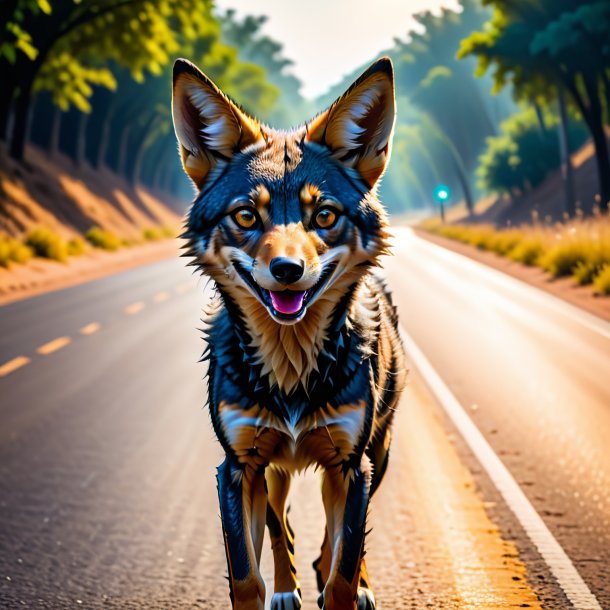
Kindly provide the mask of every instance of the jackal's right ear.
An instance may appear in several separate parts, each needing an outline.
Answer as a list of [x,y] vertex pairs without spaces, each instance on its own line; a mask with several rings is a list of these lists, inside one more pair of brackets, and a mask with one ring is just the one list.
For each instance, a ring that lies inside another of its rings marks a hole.
[[217,86],[190,62],[179,58],[174,64],[172,112],[175,131],[179,143],[182,162],[185,171],[199,189],[201,189],[211,169],[219,163],[226,162],[236,153],[263,140],[259,123],[247,115],[220,91]]
[[356,170],[368,185],[373,188],[381,176],[389,160],[395,113],[394,84],[392,62],[385,56],[374,63],[324,112],[311,121],[307,126],[307,141],[323,145],[330,149],[334,158],[340,161],[345,165]]

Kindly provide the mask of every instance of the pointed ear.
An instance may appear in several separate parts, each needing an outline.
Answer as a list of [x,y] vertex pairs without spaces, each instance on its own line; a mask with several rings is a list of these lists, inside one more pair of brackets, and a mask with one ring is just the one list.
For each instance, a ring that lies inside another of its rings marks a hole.
[[324,112],[309,123],[306,140],[327,146],[331,150],[334,157],[348,166],[356,169],[369,186],[373,187],[382,174],[389,159],[392,134],[395,116],[394,82],[392,64],[390,58],[384,57],[373,64],[353,83],[351,87]]
[[182,162],[185,171],[199,189],[201,189],[211,169],[219,163],[226,162],[236,153],[263,140],[259,123],[247,115],[221,92],[218,87],[191,63],[183,59],[179,59],[174,63],[172,111],[174,126],[179,145]]

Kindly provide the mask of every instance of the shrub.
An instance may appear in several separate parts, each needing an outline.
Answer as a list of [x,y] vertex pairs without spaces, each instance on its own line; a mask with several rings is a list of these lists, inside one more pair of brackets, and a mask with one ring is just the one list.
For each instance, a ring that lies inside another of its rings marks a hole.
[[540,257],[540,265],[554,277],[561,277],[571,275],[574,271],[578,264],[586,260],[586,255],[580,243],[572,241],[566,241],[565,243],[561,243],[552,247]]
[[573,276],[578,284],[582,285],[591,284],[594,278],[600,270],[600,266],[592,262],[579,261],[576,265],[573,271]]
[[60,235],[45,227],[39,227],[34,229],[27,235],[25,243],[31,248],[37,256],[54,260],[61,262],[67,262],[68,256],[68,247],[66,242],[62,239]]
[[162,230],[156,227],[150,227],[143,230],[143,238],[147,241],[158,241],[162,239],[163,235]]
[[4,235],[0,235],[0,266],[3,267],[8,268],[12,262],[23,264],[30,260],[34,255],[34,250],[17,239]]
[[34,255],[34,251],[30,247],[15,239],[12,239],[9,244],[9,254],[10,260],[18,263],[23,264],[30,260]]
[[597,293],[604,295],[610,295],[610,263],[606,263],[601,269],[598,274],[594,277],[593,281],[593,285]]
[[69,256],[80,256],[85,253],[86,249],[86,242],[82,238],[78,237],[69,240],[67,245],[68,251]]
[[511,260],[522,263],[529,266],[535,265],[544,250],[544,245],[542,239],[534,237],[525,237],[510,250],[507,255]]
[[[484,250],[490,250],[521,263],[540,266],[554,277],[560,277],[572,275],[579,284],[589,284],[601,275],[609,273],[605,270],[610,263],[610,219],[604,215],[586,219],[580,218],[551,226],[523,226],[516,228],[497,230],[491,225],[445,225],[429,222],[424,227],[431,232],[472,245]],[[598,280],[599,285],[598,292],[603,293],[603,280]]]
[[121,240],[116,235],[109,231],[106,231],[96,226],[88,230],[85,236],[86,238],[94,247],[110,251],[116,251],[121,245]]

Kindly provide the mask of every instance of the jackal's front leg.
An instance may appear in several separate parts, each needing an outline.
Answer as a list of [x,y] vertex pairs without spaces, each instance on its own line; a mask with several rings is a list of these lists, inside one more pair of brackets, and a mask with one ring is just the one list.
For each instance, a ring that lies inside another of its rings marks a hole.
[[340,467],[325,470],[322,489],[327,522],[327,533],[332,555],[330,574],[324,588],[321,598],[323,610],[375,610],[374,597],[369,588],[360,586],[364,573],[367,586],[369,584],[363,557],[366,519],[370,495],[370,464],[365,455],[359,467],[346,475]]
[[267,508],[267,524],[270,536],[274,560],[274,594],[271,600],[271,610],[299,610],[302,604],[301,591],[297,577],[294,556],[294,535],[289,525],[286,508],[286,501],[290,485],[290,474],[283,470],[272,466],[267,468],[265,476],[267,484],[268,501]]
[[231,599],[234,610],[263,610],[265,598],[265,585],[259,571],[259,563],[265,524],[266,500],[264,473],[258,472],[249,466],[243,466],[228,456],[218,470],[217,479],[221,516],[229,574],[230,591]]

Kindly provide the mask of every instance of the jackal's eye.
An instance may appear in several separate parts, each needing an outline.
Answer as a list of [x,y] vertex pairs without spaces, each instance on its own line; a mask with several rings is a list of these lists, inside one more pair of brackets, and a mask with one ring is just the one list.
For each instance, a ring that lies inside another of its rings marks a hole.
[[252,209],[248,208],[241,208],[233,212],[232,217],[234,221],[240,228],[250,230],[254,229],[257,225],[259,221],[259,217]]
[[340,215],[334,210],[329,207],[323,207],[315,214],[312,220],[315,227],[321,229],[329,229],[333,227],[336,223]]

